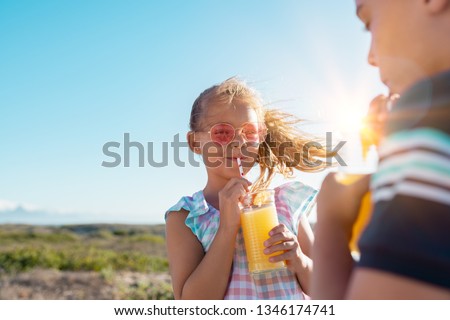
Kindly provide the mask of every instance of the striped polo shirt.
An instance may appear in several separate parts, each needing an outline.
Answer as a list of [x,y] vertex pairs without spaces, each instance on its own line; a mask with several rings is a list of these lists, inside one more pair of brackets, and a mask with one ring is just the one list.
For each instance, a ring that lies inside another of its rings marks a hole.
[[450,288],[450,71],[422,81],[408,90],[396,104],[388,119],[386,137],[379,149],[380,161],[377,173],[372,176],[371,186],[374,208],[372,218],[359,243],[361,254],[359,266],[378,269],[423,281],[446,288]]

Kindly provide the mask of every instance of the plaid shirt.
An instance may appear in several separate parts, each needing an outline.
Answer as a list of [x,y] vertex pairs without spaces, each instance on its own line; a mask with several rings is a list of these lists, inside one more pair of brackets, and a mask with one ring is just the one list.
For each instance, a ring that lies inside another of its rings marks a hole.
[[[249,273],[242,231],[240,229],[236,238],[231,277],[224,299],[279,299],[285,300],[292,299],[305,299],[295,274],[287,269],[280,271],[264,273],[252,277]],[[293,234],[297,235],[300,216],[308,214],[315,202],[316,190],[298,181],[293,181],[275,188],[275,203],[280,223],[284,224]],[[184,209],[189,212],[185,222],[202,244],[205,252],[209,250],[219,226],[220,220],[220,214],[218,210],[207,203],[202,191],[197,191],[192,197],[186,196],[166,212],[166,218],[168,212]]]

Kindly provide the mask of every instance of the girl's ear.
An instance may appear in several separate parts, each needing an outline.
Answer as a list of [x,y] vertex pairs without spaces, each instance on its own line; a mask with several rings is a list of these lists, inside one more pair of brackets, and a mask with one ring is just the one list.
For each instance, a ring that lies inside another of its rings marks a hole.
[[447,8],[449,8],[450,2],[449,0],[422,0],[424,5],[425,5],[429,13],[434,14],[440,13],[446,9]]
[[190,150],[196,154],[201,154],[200,143],[195,141],[195,132],[193,131],[189,131],[186,136],[186,137]]

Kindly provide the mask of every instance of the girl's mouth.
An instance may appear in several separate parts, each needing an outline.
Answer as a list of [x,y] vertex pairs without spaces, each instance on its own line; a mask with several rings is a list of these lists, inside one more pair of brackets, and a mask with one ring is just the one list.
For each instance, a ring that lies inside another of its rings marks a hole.
[[[227,160],[233,161],[237,161],[237,158],[239,157],[226,157]],[[249,157],[240,157],[241,161],[246,161],[250,159]]]

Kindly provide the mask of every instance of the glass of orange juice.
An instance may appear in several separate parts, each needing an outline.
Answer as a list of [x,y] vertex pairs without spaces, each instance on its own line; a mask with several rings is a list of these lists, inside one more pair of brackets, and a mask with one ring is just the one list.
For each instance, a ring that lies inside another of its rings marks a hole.
[[[339,152],[346,163],[341,165],[336,176],[337,181],[345,185],[349,185],[354,183],[366,175],[374,173],[377,168],[378,160],[377,147],[382,139],[384,123],[387,115],[400,95],[390,92],[388,97],[379,96],[372,100],[371,106],[367,115],[363,118],[361,122],[355,121],[356,127],[349,124],[344,130],[339,130],[346,142],[342,151]],[[371,195],[368,191],[362,198],[358,215],[352,229],[352,235],[349,244],[352,254],[357,260],[359,257],[359,252],[358,243],[360,236],[366,227],[371,217],[372,209]]]
[[249,193],[244,197],[241,212],[241,223],[248,263],[248,267],[251,274],[255,274],[282,269],[286,267],[285,261],[275,262],[269,262],[269,258],[277,253],[267,255],[263,252],[265,248],[263,243],[269,238],[269,231],[279,224],[276,209],[274,202],[274,190],[268,189],[253,193]]
[[[363,197],[361,201],[360,207],[357,218],[352,228],[352,235],[349,244],[350,251],[352,252],[353,256],[358,257],[359,255],[359,251],[358,242],[361,235],[370,220],[372,209],[371,193],[367,192]],[[339,172],[336,177],[337,181],[345,185],[349,185],[364,177],[364,174],[352,173],[345,173]]]
[[[375,145],[368,143],[367,137],[364,136],[365,130],[358,132],[344,133],[344,138],[346,142],[343,148],[341,155],[345,163],[338,168],[336,178],[339,183],[346,185],[350,185],[367,175],[374,173],[377,167],[378,157]],[[368,191],[362,198],[358,215],[352,229],[352,235],[348,245],[354,258],[359,259],[359,254],[358,242],[362,233],[366,227],[371,217],[372,207],[371,195]]]

